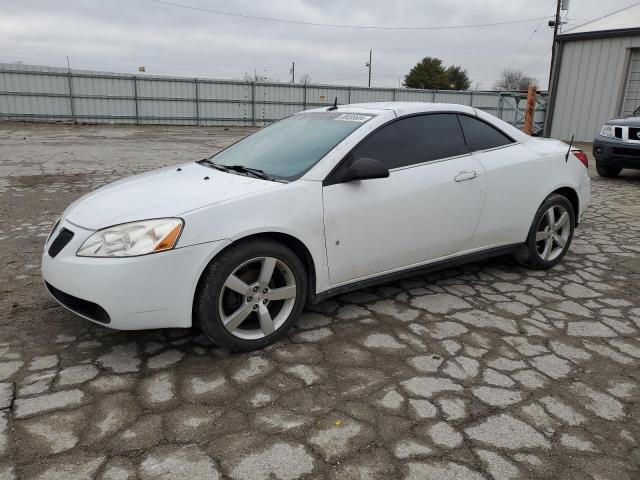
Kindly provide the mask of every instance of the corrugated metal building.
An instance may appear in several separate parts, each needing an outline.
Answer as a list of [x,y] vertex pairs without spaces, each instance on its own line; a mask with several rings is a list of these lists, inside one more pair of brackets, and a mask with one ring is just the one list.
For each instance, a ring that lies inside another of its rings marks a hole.
[[576,28],[558,36],[556,48],[557,53],[550,92],[550,99],[545,128],[545,136],[567,140],[574,135],[576,141],[592,142],[595,134],[608,119],[632,113],[640,104],[640,3]]

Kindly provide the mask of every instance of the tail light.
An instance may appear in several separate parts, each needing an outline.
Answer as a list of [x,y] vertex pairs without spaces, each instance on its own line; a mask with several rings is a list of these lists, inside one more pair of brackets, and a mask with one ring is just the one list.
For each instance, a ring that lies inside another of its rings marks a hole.
[[586,167],[588,168],[588,158],[586,154],[582,150],[576,149],[572,149],[571,153]]

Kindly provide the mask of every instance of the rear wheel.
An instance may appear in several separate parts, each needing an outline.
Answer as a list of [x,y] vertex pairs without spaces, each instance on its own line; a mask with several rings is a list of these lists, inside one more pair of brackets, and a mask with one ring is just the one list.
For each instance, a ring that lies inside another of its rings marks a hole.
[[575,214],[571,202],[564,196],[557,194],[551,194],[540,206],[534,217],[526,243],[516,253],[516,259],[521,263],[532,268],[541,269],[549,269],[558,263],[566,253],[570,245],[573,236],[575,225]]
[[619,175],[622,169],[620,168],[602,165],[596,162],[596,169],[599,176],[604,177],[615,177]]
[[269,240],[252,240],[233,247],[214,259],[203,274],[194,306],[194,313],[197,321],[205,334],[218,345],[237,351],[247,351],[263,348],[285,335],[300,314],[304,306],[307,293],[306,273],[302,262],[290,249],[279,243]]

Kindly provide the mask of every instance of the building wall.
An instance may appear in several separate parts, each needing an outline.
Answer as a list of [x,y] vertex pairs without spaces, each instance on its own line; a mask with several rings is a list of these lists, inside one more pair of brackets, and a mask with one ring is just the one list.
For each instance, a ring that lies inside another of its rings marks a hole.
[[629,64],[628,74],[628,78],[626,86],[624,102],[622,108],[622,115],[631,115],[640,105],[640,49],[633,49]]
[[631,48],[640,48],[640,36],[627,36],[584,40],[576,39],[563,42],[559,68],[559,75],[553,98],[554,105],[551,121],[550,137],[567,140],[575,134],[575,140],[591,142],[599,128],[608,120],[620,114],[621,102],[625,91],[629,57]]

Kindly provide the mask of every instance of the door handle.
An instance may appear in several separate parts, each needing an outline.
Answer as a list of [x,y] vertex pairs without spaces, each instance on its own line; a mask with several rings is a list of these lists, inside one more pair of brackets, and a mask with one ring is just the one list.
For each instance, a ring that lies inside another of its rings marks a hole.
[[470,180],[476,177],[478,172],[474,171],[461,171],[459,174],[454,177],[454,181],[456,182],[460,182]]

